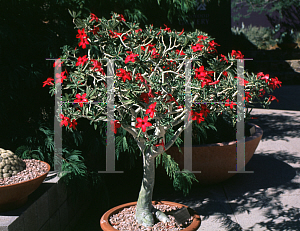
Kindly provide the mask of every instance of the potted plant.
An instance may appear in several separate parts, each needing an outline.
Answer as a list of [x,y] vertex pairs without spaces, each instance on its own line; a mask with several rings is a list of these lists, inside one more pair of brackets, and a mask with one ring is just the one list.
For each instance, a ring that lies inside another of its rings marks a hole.
[[[64,46],[61,58],[54,63],[54,67],[61,66],[63,71],[56,78],[56,85],[53,78],[49,78],[44,82],[44,86],[49,85],[51,95],[56,94],[58,85],[62,84],[63,96],[62,112],[58,118],[62,126],[71,131],[75,129],[79,118],[86,118],[97,128],[99,121],[110,121],[109,130],[118,136],[120,129],[132,135],[138,146],[143,158],[143,178],[139,195],[136,205],[135,218],[138,224],[146,227],[153,226],[155,219],[167,224],[170,218],[154,206],[156,202],[152,201],[152,194],[154,185],[155,165],[156,157],[171,158],[165,152],[175,144],[179,145],[179,136],[195,122],[204,127],[207,118],[227,113],[233,122],[236,117],[236,100],[238,83],[245,86],[245,95],[246,101],[255,96],[263,96],[264,92],[270,92],[270,85],[274,88],[280,84],[277,78],[270,78],[262,73],[256,74],[246,74],[245,81],[236,74],[237,62],[231,59],[242,59],[243,55],[238,51],[234,51],[227,56],[217,53],[217,43],[207,34],[197,30],[193,32],[179,32],[172,30],[165,25],[164,28],[155,28],[151,25],[140,29],[138,23],[127,22],[122,15],[112,13],[111,19],[99,18],[92,13],[88,19],[79,19],[75,12],[70,12],[77,29],[78,47]],[[185,230],[196,230],[200,224],[200,219],[195,214],[191,214],[194,218],[192,224]],[[100,226],[105,230],[116,230],[111,223],[103,218]],[[176,173],[188,178],[190,183],[196,178],[187,170],[180,173]],[[112,107],[107,103],[110,98],[112,83],[114,83],[114,102]],[[190,98],[191,106],[186,106],[186,97]],[[268,104],[273,98],[264,100],[263,104]],[[114,209],[108,213],[113,214],[121,208]],[[114,68],[111,67],[114,60]],[[108,115],[114,115],[113,119]],[[168,230],[165,226],[162,230]],[[202,104],[196,102],[207,102]]]
[[[297,48],[296,37],[296,36],[293,30],[294,29],[287,30],[289,29],[285,29],[284,32],[280,33],[280,35],[278,39],[277,38],[277,43],[278,47],[279,47],[283,50],[290,50],[295,48],[296,46]],[[274,31],[277,32],[280,30],[280,24],[277,24]]]
[[50,170],[50,165],[47,163],[42,161],[31,159],[27,159],[23,160],[16,155],[11,151],[0,148],[0,208],[0,212],[2,212],[15,209],[20,207],[26,203],[28,199],[28,196],[36,190],[44,180]]

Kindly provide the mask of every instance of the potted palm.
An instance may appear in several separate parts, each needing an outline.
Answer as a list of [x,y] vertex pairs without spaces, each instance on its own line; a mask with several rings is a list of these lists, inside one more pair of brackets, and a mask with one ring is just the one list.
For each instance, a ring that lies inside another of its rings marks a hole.
[[[155,161],[160,158],[171,158],[165,152],[175,144],[179,145],[179,136],[195,122],[201,126],[209,116],[217,116],[228,113],[234,121],[238,82],[246,88],[246,100],[270,90],[269,85],[276,86],[280,83],[267,80],[267,76],[246,73],[246,81],[237,76],[237,63],[232,59],[243,59],[242,55],[238,50],[227,56],[217,54],[217,44],[212,37],[203,32],[197,30],[193,32],[178,32],[170,29],[166,25],[162,28],[155,28],[151,25],[141,29],[138,23],[127,22],[122,15],[112,13],[111,19],[99,18],[92,13],[87,19],[78,19],[76,13],[70,11],[77,30],[78,46],[74,48],[69,46],[64,46],[61,58],[55,62],[54,67],[62,65],[63,71],[57,76],[55,85],[53,78],[49,78],[44,82],[44,86],[49,85],[51,95],[56,94],[57,86],[61,84],[64,92],[62,110],[58,117],[62,126],[71,131],[75,129],[79,118],[88,119],[97,128],[99,121],[107,121],[109,126],[107,130],[108,144],[114,139],[109,137],[111,133],[117,134],[122,130],[130,134],[136,142],[143,158],[143,178],[137,202],[126,204],[108,211],[101,219],[101,226],[103,230],[117,230],[118,227],[127,225],[125,229],[132,230],[137,228],[154,226],[156,219],[167,226],[160,226],[159,230],[170,230],[170,216],[160,210],[159,204],[183,208],[184,205],[173,204],[169,202],[158,202],[152,201],[155,171]],[[135,205],[133,223],[108,220],[122,209]],[[196,230],[200,224],[200,218],[190,209],[191,223],[187,224],[184,230]],[[192,181],[196,180],[193,174],[187,170],[180,172],[175,173],[180,174]],[[128,227],[129,223],[133,226]]]

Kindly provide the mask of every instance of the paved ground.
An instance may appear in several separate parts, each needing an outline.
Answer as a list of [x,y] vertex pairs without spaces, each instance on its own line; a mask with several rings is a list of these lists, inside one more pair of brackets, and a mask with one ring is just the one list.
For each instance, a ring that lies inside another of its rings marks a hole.
[[[202,223],[198,231],[212,231],[239,230],[250,231],[269,230],[276,231],[286,230],[295,231],[300,230],[300,129],[300,86],[285,86],[280,89],[276,89],[274,94],[280,101],[280,103],[273,103],[270,109],[253,109],[253,116],[258,118],[252,121],[261,127],[264,132],[263,137],[253,157],[247,165],[245,170],[254,171],[254,174],[238,174],[225,182],[210,186],[206,186],[194,185],[188,197],[184,198],[180,192],[174,192],[171,184],[161,183],[165,181],[158,179],[154,191],[153,199],[175,201],[189,206],[195,209],[201,217]],[[116,205],[136,200],[139,187],[136,182],[140,182],[140,179],[130,181],[125,185],[120,185],[116,186],[121,190],[116,194],[111,196],[112,200],[110,205]],[[89,220],[84,219],[79,221],[78,230],[99,230],[99,220],[102,214],[97,210],[90,210],[90,214],[86,213]],[[116,180],[121,184],[120,176],[116,176]],[[125,178],[123,181],[128,182]]]
[[202,223],[198,231],[208,231],[243,230],[247,231],[270,230],[300,230],[300,134],[300,112],[296,111],[269,110],[263,109],[254,109],[253,113],[258,119],[254,122],[263,128],[264,134],[262,139],[253,157],[247,165],[245,170],[254,171],[254,174],[238,174],[225,182],[218,184],[204,187],[196,186],[187,198],[179,197],[175,194],[159,198],[161,199],[174,201],[185,204],[193,208],[201,215]]

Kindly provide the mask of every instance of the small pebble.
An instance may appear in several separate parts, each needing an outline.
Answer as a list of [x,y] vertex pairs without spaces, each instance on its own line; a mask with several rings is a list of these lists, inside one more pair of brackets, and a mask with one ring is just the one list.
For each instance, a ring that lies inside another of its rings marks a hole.
[[25,169],[19,172],[15,175],[8,177],[12,174],[8,174],[4,173],[3,176],[5,178],[1,179],[0,180],[0,187],[2,186],[19,183],[23,181],[25,181],[30,180],[42,175],[47,172],[47,165],[39,161],[32,159],[24,159],[26,160],[22,160],[26,163],[26,165]]
[[[121,211],[118,213],[110,217],[109,221],[112,226],[116,229],[122,231],[136,230],[137,231],[177,231],[182,230],[187,227],[192,223],[193,219],[192,215],[189,220],[187,220],[184,224],[179,226],[176,222],[174,217],[172,215],[168,215],[170,222],[165,223],[157,221],[154,225],[153,227],[145,227],[137,223],[137,222],[134,216],[135,214],[136,206],[132,206],[128,208],[125,208]],[[179,207],[175,206],[163,205],[158,204],[153,206],[156,208],[164,212],[169,212],[179,210]]]

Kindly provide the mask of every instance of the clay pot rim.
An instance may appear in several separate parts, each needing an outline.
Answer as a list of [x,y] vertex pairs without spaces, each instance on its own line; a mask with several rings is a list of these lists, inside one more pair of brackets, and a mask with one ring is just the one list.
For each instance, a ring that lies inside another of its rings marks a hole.
[[14,186],[26,183],[33,180],[43,177],[46,175],[47,175],[51,168],[50,165],[46,162],[39,160],[34,159],[35,161],[39,161],[45,163],[47,166],[47,172],[35,178],[28,180],[13,184],[8,185],[0,186],[0,190],[4,188],[6,189],[10,187],[14,187]]
[[[152,201],[153,206],[154,205],[159,204],[166,204],[172,206],[177,206],[180,208],[184,207],[188,208],[188,209],[190,213],[192,217],[193,215],[193,220],[191,224],[189,226],[182,230],[183,231],[195,231],[200,227],[201,221],[200,217],[196,212],[196,211],[192,209],[185,205],[179,203],[167,201]],[[119,231],[109,224],[109,217],[117,213],[123,209],[137,204],[137,202],[132,202],[124,204],[115,207],[109,210],[103,214],[100,220],[100,225],[103,230],[108,231]]]
[[[255,126],[255,133],[252,135],[248,137],[245,137],[245,142],[247,142],[258,138],[259,136],[260,138],[263,134],[263,130],[257,125],[252,123],[248,123],[248,125],[253,126]],[[219,146],[225,146],[236,145],[237,141],[236,140],[234,141],[225,142],[209,144],[196,145],[192,145],[192,147],[202,147]],[[174,148],[179,148],[176,146],[171,146]],[[179,146],[182,148],[185,146]]]

